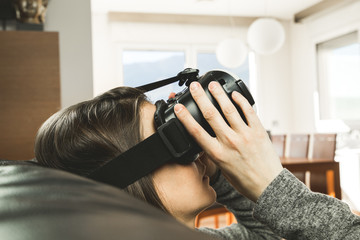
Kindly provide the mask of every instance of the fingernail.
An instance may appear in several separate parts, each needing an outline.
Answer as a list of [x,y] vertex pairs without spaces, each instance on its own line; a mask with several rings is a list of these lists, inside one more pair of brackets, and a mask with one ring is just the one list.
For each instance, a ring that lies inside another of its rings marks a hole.
[[233,93],[233,97],[240,97],[241,95],[239,92],[235,91],[233,91],[232,95]]
[[183,110],[183,106],[179,104],[178,104],[174,106],[174,110],[176,114],[182,111]]
[[199,83],[197,82],[192,82],[190,86],[191,90],[195,90],[199,88]]
[[210,90],[212,90],[216,89],[217,86],[216,82],[210,82],[209,86],[208,86]]

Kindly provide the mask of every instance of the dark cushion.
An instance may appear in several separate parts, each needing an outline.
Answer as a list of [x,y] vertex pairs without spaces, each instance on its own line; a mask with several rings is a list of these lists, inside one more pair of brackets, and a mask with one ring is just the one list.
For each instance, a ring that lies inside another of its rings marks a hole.
[[79,239],[89,240],[94,239],[176,239],[209,239],[208,237],[184,226],[168,215],[142,201],[135,199],[119,189],[62,171],[37,166],[33,163],[21,161],[0,161],[0,239],[12,240],[19,239],[35,240],[44,239],[50,240]]

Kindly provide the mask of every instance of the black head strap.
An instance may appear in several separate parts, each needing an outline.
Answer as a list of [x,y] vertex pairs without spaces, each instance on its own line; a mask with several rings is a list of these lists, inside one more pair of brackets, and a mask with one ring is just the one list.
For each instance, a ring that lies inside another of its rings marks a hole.
[[188,159],[184,158],[192,147],[190,136],[184,133],[183,127],[177,118],[173,118],[165,124],[160,127],[157,132],[138,144],[131,148],[92,173],[89,178],[121,188],[124,188],[129,185],[170,161],[182,162],[185,163],[193,161],[195,159]]

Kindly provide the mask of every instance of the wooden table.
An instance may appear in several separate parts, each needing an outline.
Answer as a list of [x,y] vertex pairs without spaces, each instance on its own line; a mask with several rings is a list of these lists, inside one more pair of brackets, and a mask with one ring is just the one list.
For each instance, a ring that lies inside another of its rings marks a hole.
[[288,169],[291,172],[308,172],[306,171],[313,172],[325,172],[331,174],[327,174],[327,180],[328,188],[333,190],[327,193],[330,195],[332,195],[337,198],[341,199],[340,172],[339,166],[339,162],[335,162],[334,160],[328,159],[319,159],[297,158],[281,158],[281,160],[283,167]]

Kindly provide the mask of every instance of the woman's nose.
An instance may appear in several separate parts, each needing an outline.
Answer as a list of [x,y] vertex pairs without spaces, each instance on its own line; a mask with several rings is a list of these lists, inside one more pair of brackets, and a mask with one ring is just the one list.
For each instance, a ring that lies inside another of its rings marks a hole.
[[200,170],[203,171],[203,169],[206,169],[206,165],[202,162],[201,157],[202,156],[198,157],[195,161],[195,163]]

